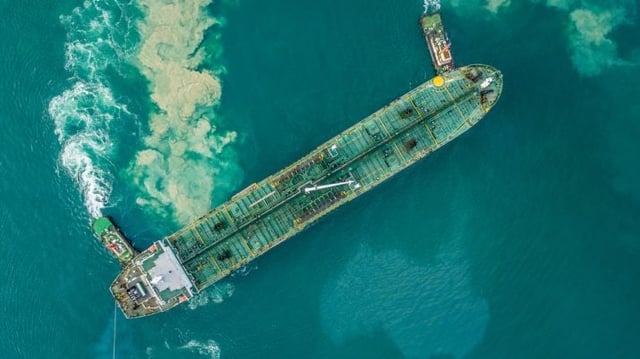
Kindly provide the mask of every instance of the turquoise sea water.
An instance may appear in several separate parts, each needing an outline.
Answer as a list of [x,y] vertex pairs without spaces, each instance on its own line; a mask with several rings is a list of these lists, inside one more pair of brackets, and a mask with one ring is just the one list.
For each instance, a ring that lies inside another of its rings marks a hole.
[[180,308],[154,317],[129,321],[117,312],[114,344],[114,304],[107,288],[120,268],[88,230],[91,217],[103,213],[113,216],[137,247],[143,248],[246,185],[271,174],[432,75],[429,57],[417,24],[423,5],[419,0],[322,1],[185,0],[0,2],[4,18],[0,24],[0,261],[0,358],[113,358],[138,358],[640,358],[640,68],[640,17],[636,0],[447,1],[441,4],[457,64],[488,63],[504,71],[503,98],[481,123],[457,140],[277,248]]

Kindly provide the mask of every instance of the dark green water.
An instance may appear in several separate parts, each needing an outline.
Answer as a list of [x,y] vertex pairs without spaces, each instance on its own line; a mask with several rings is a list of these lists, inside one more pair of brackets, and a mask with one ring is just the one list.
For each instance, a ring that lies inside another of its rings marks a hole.
[[[148,319],[128,321],[117,313],[116,358],[640,358],[640,163],[640,61],[639,18],[636,1],[455,1],[441,4],[457,64],[486,63],[503,70],[505,84],[502,99],[483,121],[457,140],[277,248],[184,306]],[[178,1],[169,12],[160,1],[119,2],[115,0],[1,4],[0,117],[0,249],[2,260],[0,322],[0,358],[112,358],[114,341],[113,301],[106,288],[120,269],[87,228],[92,216],[101,212],[112,215],[139,248],[178,228],[183,221],[293,161],[337,133],[432,76],[429,57],[417,24],[422,8],[420,1],[215,1],[200,11],[196,1]]]

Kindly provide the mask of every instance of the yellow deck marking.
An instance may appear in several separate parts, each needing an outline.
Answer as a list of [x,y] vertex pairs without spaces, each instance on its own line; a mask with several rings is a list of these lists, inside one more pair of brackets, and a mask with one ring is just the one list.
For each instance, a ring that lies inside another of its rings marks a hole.
[[235,222],[233,218],[230,214],[226,205],[223,205],[222,208],[223,208],[223,212],[226,218],[230,221],[231,225],[235,226]]
[[219,272],[223,272],[212,253],[209,254],[210,262],[211,262],[216,266],[219,271]]
[[424,124],[424,125],[428,133],[434,142],[437,146],[439,143],[433,133],[426,120]]
[[243,237],[241,242],[242,242],[245,247],[249,252],[252,256],[255,256],[255,254],[248,244],[247,240]]
[[395,142],[393,143],[394,147],[394,148],[401,158],[403,160],[405,159],[404,154],[403,156],[402,152],[398,146],[399,145]]
[[407,97],[409,100],[412,106],[416,112],[420,116],[420,120],[423,120],[424,118],[423,114],[422,113],[417,106],[414,101],[412,97],[413,96],[408,95]]
[[203,245],[205,245],[205,241],[203,239],[201,234],[198,230],[195,225],[192,228],[192,233],[193,231],[196,235],[196,236]]
[[[408,96],[408,98],[414,108],[420,116],[420,121],[425,120],[425,118],[422,114],[418,109],[416,105],[411,96]],[[434,143],[438,144],[438,142],[436,138],[429,127],[429,126],[426,120],[425,123],[425,127],[431,138],[433,139]]]
[[459,114],[464,120],[466,122],[471,126],[473,126],[469,123],[468,122],[468,118],[462,112],[458,104],[455,100],[450,92],[446,86],[445,89],[448,95],[455,107]]
[[392,136],[392,134],[388,129],[380,117],[378,122],[382,125],[382,126],[384,130],[388,133],[388,137]]

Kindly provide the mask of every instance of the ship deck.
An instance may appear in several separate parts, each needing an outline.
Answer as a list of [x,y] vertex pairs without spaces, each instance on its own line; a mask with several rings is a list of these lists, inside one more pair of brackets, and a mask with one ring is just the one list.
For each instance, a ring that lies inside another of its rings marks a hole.
[[[421,85],[320,146],[288,167],[240,192],[230,200],[164,240],[170,246],[196,288],[201,290],[232,272],[303,229],[326,213],[358,196],[423,157],[437,149],[472,126],[489,110],[501,92],[501,75],[493,68],[483,65],[474,65],[442,74]],[[314,186],[324,186],[328,188],[313,190]]]

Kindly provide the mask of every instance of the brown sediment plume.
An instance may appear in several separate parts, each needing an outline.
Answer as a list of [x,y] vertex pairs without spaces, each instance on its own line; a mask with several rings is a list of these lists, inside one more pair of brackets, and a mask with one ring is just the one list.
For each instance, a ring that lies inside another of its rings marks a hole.
[[148,81],[152,100],[159,110],[149,116],[149,133],[144,139],[144,148],[137,153],[129,171],[141,193],[136,202],[159,214],[170,215],[177,222],[183,224],[206,212],[211,206],[211,199],[220,170],[214,161],[236,137],[236,132],[217,132],[210,110],[219,102],[221,91],[220,81],[213,71],[199,68],[202,64],[205,56],[205,49],[201,47],[205,30],[216,23],[207,10],[210,0],[179,1],[170,3],[159,0],[141,0],[138,4],[146,16],[137,24],[142,40],[136,63]]
[[606,68],[615,65],[623,65],[627,62],[619,57],[616,43],[612,39],[608,37],[614,28],[625,22],[625,15],[623,9],[616,9],[600,11],[589,10],[585,8],[581,8],[572,11],[569,16],[572,26],[570,35],[572,55],[571,57],[574,64],[579,72],[584,75],[596,75]]

